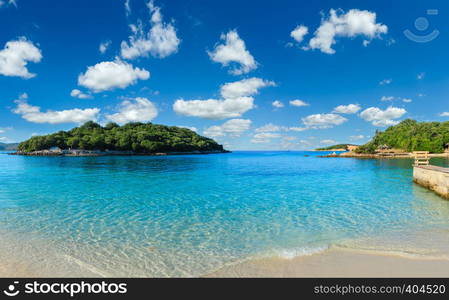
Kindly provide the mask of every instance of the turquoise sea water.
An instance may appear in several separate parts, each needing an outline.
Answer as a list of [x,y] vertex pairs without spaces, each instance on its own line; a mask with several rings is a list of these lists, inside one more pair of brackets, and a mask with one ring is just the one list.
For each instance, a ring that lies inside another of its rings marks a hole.
[[[216,270],[225,265],[256,257],[275,256],[291,257],[321,251],[333,245],[341,245],[384,249],[426,255],[446,255],[449,238],[449,202],[414,184],[410,160],[372,160],[341,158],[318,158],[324,153],[304,152],[236,152],[231,154],[154,157],[27,157],[0,154],[0,256],[14,257],[52,276],[200,276]],[[447,160],[433,160],[435,164],[447,166]]]

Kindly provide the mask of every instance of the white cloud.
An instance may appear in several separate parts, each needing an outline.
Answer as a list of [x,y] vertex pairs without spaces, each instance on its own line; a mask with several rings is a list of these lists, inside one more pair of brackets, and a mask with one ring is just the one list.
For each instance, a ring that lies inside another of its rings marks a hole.
[[381,85],[387,85],[391,84],[393,80],[391,79],[385,79],[381,81],[378,83]]
[[40,107],[31,105],[26,102],[28,97],[26,94],[22,94],[18,99],[14,101],[17,105],[13,112],[20,115],[24,119],[30,122],[37,123],[62,124],[60,123],[83,123],[92,120],[96,120],[99,113],[100,109],[96,108],[80,109],[76,108],[74,109],[58,111],[48,110],[45,112],[41,112]]
[[275,83],[273,81],[269,81],[258,78],[252,77],[254,78],[244,79],[239,81],[228,83],[221,86],[221,96],[226,99],[232,98],[236,98],[249,96],[257,94],[259,89],[264,87],[271,86],[275,86]]
[[426,74],[427,73],[421,72],[423,73],[419,73],[417,76],[417,79],[420,80],[424,79]]
[[180,43],[180,39],[177,37],[176,30],[172,23],[163,23],[163,17],[160,11],[160,7],[154,6],[153,1],[149,1],[147,5],[151,14],[150,24],[151,28],[149,32],[145,32],[142,22],[138,22],[138,25],[129,25],[133,33],[129,38],[129,43],[125,41],[122,41],[121,46],[121,56],[126,59],[134,59],[141,56],[146,57],[150,54],[154,57],[163,58],[175,53],[178,51],[178,47]]
[[173,110],[178,114],[187,116],[204,118],[207,119],[215,120],[238,117],[254,107],[254,98],[250,97],[240,97],[242,98],[237,98],[221,100],[212,99],[204,100],[189,100],[177,99],[173,105]]
[[282,131],[289,132],[287,131],[301,132],[309,129],[310,128],[302,127],[297,127],[279,126],[272,123],[269,123],[265,125],[255,129],[256,134],[257,133],[276,132]]
[[393,101],[397,100],[401,101],[401,100],[406,103],[411,103],[413,100],[410,98],[405,98],[390,96],[382,96],[380,100],[383,101]]
[[221,125],[212,126],[203,131],[203,135],[213,138],[230,135],[232,137],[237,137],[241,135],[245,131],[249,129],[251,125],[251,120],[245,119],[232,119],[227,121]]
[[335,114],[313,114],[315,115],[310,115],[304,118],[302,118],[302,121],[307,127],[315,129],[321,129],[330,128],[341,124],[347,121],[347,119],[339,115]]
[[81,99],[88,99],[92,98],[92,95],[85,93],[84,93],[78,89],[73,89],[70,94],[70,96]]
[[254,58],[246,48],[245,43],[239,36],[236,30],[233,30],[221,35],[221,39],[225,41],[224,44],[220,44],[215,47],[214,51],[208,52],[208,54],[212,61],[220,63],[226,67],[233,63],[240,65],[228,71],[232,74],[237,75],[245,74],[257,68],[257,63]]
[[291,32],[290,36],[299,43],[301,43],[306,35],[308,34],[308,27],[307,27],[303,25],[299,25]]
[[260,88],[275,85],[273,81],[268,81],[258,78],[243,79],[243,80],[222,85],[220,92],[224,99],[192,100],[177,99],[173,105],[173,108],[175,112],[181,115],[197,117],[216,120],[220,119],[240,117],[244,113],[254,107],[254,98],[250,96],[257,94]]
[[331,9],[329,18],[323,18],[320,26],[315,33],[314,37],[309,41],[309,45],[307,49],[318,49],[327,54],[334,54],[335,50],[331,47],[336,43],[336,37],[344,37],[353,38],[357,36],[363,36],[371,40],[380,37],[381,34],[386,34],[389,28],[385,25],[380,23],[376,23],[376,13],[365,10],[352,9],[346,13],[339,10]]
[[184,128],[185,128],[195,132],[198,132],[198,129],[196,127],[188,126],[179,126],[177,127]]
[[289,101],[289,104],[292,106],[300,107],[305,106],[309,106],[309,104],[302,100],[296,99],[297,100],[293,100]]
[[359,104],[351,104],[347,105],[340,105],[334,108],[333,112],[335,113],[348,114],[354,114],[358,112],[361,108]]
[[355,136],[351,136],[348,138],[352,141],[355,141],[364,139],[366,137],[363,135],[353,135]]
[[271,139],[276,139],[281,138],[284,136],[282,135],[277,133],[261,132],[263,133],[258,133],[254,135],[250,142],[253,143],[259,144],[264,143],[270,143],[271,141]]
[[28,79],[36,76],[36,74],[30,73],[27,68],[28,62],[32,62],[36,63],[40,62],[42,58],[42,54],[39,48],[36,47],[32,42],[28,41],[25,37],[22,37],[17,40],[8,41],[5,45],[4,49],[0,51],[0,75],[9,76],[16,76]]
[[289,127],[288,130],[291,131],[300,132],[310,129],[306,127]]
[[272,106],[276,108],[280,108],[284,107],[284,105],[281,101],[277,100],[276,100],[272,102]]
[[114,89],[115,88],[126,88],[127,86],[135,84],[139,80],[146,80],[150,77],[150,73],[146,69],[135,68],[129,63],[117,59],[114,61],[107,61],[99,63],[94,66],[90,66],[84,74],[80,74],[78,78],[78,84],[90,89],[95,92],[100,92]]
[[360,117],[366,121],[371,122],[373,126],[384,127],[398,124],[399,122],[395,120],[403,116],[407,111],[402,108],[393,107],[389,106],[386,110],[382,110],[376,107],[371,107],[367,109],[360,113]]
[[330,139],[324,139],[326,140],[322,140],[321,139],[320,144],[325,145],[334,145],[338,143],[334,140]]
[[111,44],[111,40],[100,43],[99,48],[100,53],[103,54],[105,53]]
[[255,132],[276,132],[281,130],[281,127],[277,125],[271,124],[273,123],[269,123],[265,125],[256,129]]
[[393,96],[382,96],[380,100],[383,101],[394,101],[396,98]]
[[449,112],[443,112],[438,115],[441,117],[449,117]]
[[104,116],[109,120],[120,124],[124,124],[130,122],[148,122],[154,119],[158,115],[158,111],[155,105],[150,101],[146,98],[139,97],[130,99],[125,100],[120,104],[119,111],[116,113]]

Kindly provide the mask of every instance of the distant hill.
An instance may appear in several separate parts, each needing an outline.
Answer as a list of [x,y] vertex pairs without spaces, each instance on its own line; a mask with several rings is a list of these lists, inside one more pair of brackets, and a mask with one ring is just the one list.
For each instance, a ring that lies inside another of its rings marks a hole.
[[14,151],[18,149],[18,147],[19,143],[0,143],[0,151]]
[[42,136],[35,136],[19,144],[18,151],[30,152],[49,149],[55,147],[62,149],[98,150],[131,151],[135,153],[181,152],[188,152],[199,151],[203,152],[214,151],[224,151],[223,146],[211,139],[201,136],[189,129],[172,126],[159,125],[150,123],[131,123],[121,126],[114,123],[109,123],[104,127],[94,122],[90,121],[79,127],[74,128],[68,131],[60,131],[53,134]]
[[428,151],[432,153],[443,153],[449,142],[449,122],[418,122],[414,120],[408,119],[396,125],[390,127],[384,131],[377,131],[373,139],[366,144],[358,148],[356,152],[363,153],[373,153],[380,149],[400,149],[407,152],[418,151]]
[[320,151],[330,151],[334,150],[341,149],[347,150],[348,146],[350,146],[353,144],[338,144],[336,145],[325,147],[315,149],[315,150]]

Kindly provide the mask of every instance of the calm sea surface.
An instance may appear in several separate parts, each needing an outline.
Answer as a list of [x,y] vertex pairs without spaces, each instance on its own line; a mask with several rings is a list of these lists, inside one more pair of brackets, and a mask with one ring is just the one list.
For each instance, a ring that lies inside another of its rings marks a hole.
[[[236,152],[231,154],[154,157],[35,157],[10,156],[0,152],[0,257],[15,259],[52,276],[197,276],[209,273],[227,264],[258,257],[271,256],[291,257],[322,251],[333,245],[395,251],[417,255],[449,256],[449,202],[414,184],[410,160],[367,160],[344,158],[318,158],[324,153],[304,152]],[[447,160],[433,160],[435,164],[447,166]]]

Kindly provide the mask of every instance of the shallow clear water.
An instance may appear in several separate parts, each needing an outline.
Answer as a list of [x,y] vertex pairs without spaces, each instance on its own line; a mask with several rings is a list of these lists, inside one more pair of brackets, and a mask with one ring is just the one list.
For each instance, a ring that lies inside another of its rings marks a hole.
[[[370,160],[343,158],[318,158],[324,153],[304,152],[236,152],[231,154],[152,157],[29,157],[0,155],[0,255],[18,256],[38,268],[47,269],[50,275],[123,276],[199,276],[215,270],[223,265],[258,256],[283,255],[287,257],[317,251],[336,244],[345,245],[363,242],[371,247],[373,242],[406,250],[422,248],[426,251],[440,251],[449,239],[449,202],[412,183],[411,161],[406,159],[390,160]],[[433,234],[443,235],[439,242],[424,243],[415,233],[428,237]],[[446,160],[434,160],[434,164],[447,165]]]

